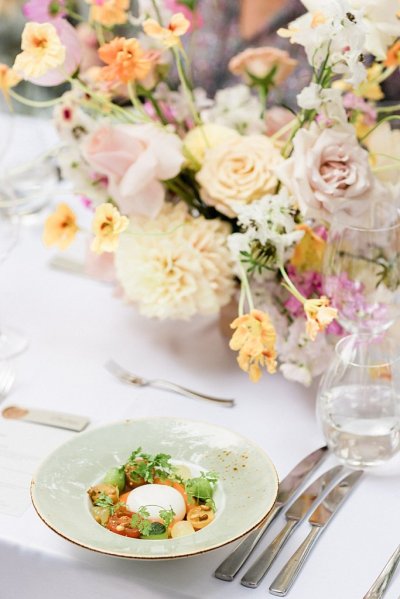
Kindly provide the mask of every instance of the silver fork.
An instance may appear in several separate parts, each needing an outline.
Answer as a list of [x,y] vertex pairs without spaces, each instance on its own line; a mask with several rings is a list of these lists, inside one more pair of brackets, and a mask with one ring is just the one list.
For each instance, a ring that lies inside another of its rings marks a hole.
[[14,382],[15,378],[15,373],[13,369],[7,364],[3,363],[3,365],[0,365],[0,403],[6,398]]
[[105,364],[105,367],[108,371],[119,379],[127,383],[142,387],[150,386],[174,392],[191,398],[204,400],[217,403],[226,407],[232,407],[236,404],[234,399],[229,399],[219,398],[194,391],[180,385],[161,379],[157,379],[147,380],[127,371],[114,361],[110,360]]

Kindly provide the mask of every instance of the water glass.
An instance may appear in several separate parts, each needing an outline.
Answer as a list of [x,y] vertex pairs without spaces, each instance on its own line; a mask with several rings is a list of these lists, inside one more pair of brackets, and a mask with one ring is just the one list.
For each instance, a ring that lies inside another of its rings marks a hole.
[[352,333],[361,332],[375,334],[388,329],[400,316],[400,220],[398,210],[391,204],[382,203],[375,208],[367,222],[363,222],[361,226],[347,226],[337,221],[333,223],[329,235],[324,265],[324,284],[326,294],[331,297],[332,303],[338,310],[338,320],[345,330]]
[[342,338],[336,346],[335,356],[330,366],[321,380],[317,401],[317,415],[328,445],[342,463],[355,468],[378,465],[390,459],[400,448],[400,361],[398,341],[387,333],[380,336],[372,336],[364,334],[355,334]]

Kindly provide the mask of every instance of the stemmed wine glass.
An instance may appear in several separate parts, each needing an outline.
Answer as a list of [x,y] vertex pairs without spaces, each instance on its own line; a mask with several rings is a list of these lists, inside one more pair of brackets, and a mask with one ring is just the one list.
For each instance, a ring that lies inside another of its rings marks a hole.
[[[20,225],[20,216],[18,208],[18,201],[4,189],[0,189],[0,267],[17,243],[19,237]],[[17,330],[7,326],[0,324],[0,361],[9,359],[19,354],[26,349],[28,342],[27,338]]]

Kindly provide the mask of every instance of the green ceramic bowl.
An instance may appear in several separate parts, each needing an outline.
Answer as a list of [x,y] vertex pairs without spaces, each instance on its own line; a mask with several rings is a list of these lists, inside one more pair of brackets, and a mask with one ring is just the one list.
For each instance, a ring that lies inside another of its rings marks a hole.
[[[278,484],[278,479],[274,466],[264,451],[250,441],[224,428],[202,422],[169,418],[149,418],[112,423],[78,435],[58,448],[42,463],[32,481],[31,492],[33,504],[40,518],[53,530],[66,539],[85,548],[118,557],[141,559],[166,559],[187,557],[216,549],[241,537],[258,525],[270,511],[276,499]],[[132,451],[140,446],[145,453],[153,454],[163,452],[171,455],[174,461],[190,464],[196,469],[217,471],[220,477],[215,498],[217,509],[215,520],[205,528],[191,535],[177,539],[159,540],[132,539],[115,534],[100,526],[91,515],[86,491],[93,484],[99,481],[110,467],[123,464]]]

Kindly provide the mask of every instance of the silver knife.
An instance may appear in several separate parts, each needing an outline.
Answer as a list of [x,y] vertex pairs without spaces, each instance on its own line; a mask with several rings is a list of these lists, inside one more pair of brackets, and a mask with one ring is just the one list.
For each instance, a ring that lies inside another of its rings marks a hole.
[[399,545],[388,561],[384,568],[367,593],[363,599],[381,599],[384,595],[397,568],[400,562],[400,545]]
[[345,469],[341,466],[336,466],[323,474],[308,486],[308,487],[298,498],[285,513],[286,524],[274,539],[245,574],[241,580],[241,584],[247,587],[253,588],[257,588],[268,571],[279,552],[295,529],[310,511],[313,506],[320,498],[330,485]]
[[318,506],[310,516],[309,521],[312,527],[310,533],[284,566],[269,588],[270,594],[281,596],[285,596],[291,587],[303,566],[312,548],[325,529],[327,525],[344,501],[349,495],[355,484],[364,472],[360,470],[352,473],[347,476],[335,486]]
[[214,573],[215,577],[225,581],[232,581],[235,576],[244,564],[271,523],[285,506],[292,498],[296,492],[308,477],[311,476],[328,454],[328,448],[325,446],[318,449],[307,456],[295,466],[291,472],[283,479],[279,485],[277,499],[272,509],[259,526],[249,534],[219,566]]

